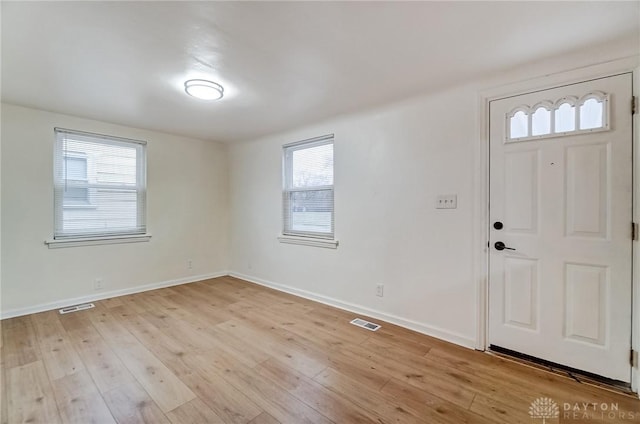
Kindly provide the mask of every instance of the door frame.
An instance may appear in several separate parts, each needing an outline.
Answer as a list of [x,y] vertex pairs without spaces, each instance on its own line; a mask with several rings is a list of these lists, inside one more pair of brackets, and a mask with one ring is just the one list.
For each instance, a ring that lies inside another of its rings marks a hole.
[[[498,86],[478,92],[478,109],[477,132],[479,140],[474,149],[474,158],[473,241],[473,273],[476,284],[477,314],[476,349],[483,351],[488,350],[489,252],[489,141],[489,103],[494,100],[581,82],[588,80],[607,77],[623,73],[632,73],[633,95],[640,99],[640,55],[625,58],[518,82]],[[636,352],[640,351],[640,313],[635,311],[640,311],[640,250],[635,240],[632,244],[632,323],[631,346]],[[632,143],[633,157],[632,172],[633,178],[632,187],[633,222],[640,222],[640,111],[632,119]],[[640,395],[640,370],[637,365],[631,368],[631,382],[632,390]]]

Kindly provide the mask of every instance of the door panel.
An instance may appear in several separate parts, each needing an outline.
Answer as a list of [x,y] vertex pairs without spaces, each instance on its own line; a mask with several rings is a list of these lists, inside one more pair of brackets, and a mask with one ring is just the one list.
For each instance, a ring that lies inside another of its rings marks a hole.
[[566,337],[592,344],[604,346],[606,338],[604,333],[609,326],[607,320],[606,301],[608,290],[608,267],[579,264],[566,264],[565,280],[566,290],[565,302],[566,320],[565,326],[566,330]]
[[538,264],[536,260],[505,257],[505,324],[513,325],[533,330],[537,330],[538,314]]
[[538,167],[538,151],[523,151],[521,152],[509,152],[505,153],[505,176],[506,218],[507,230],[512,231],[523,232],[532,234],[537,232],[538,211],[538,180],[539,176]]
[[566,179],[567,183],[566,196],[567,211],[566,218],[567,236],[608,238],[607,225],[610,208],[609,198],[609,160],[610,154],[609,143],[580,146],[571,146],[566,149],[567,164],[566,169]]
[[[624,382],[630,382],[629,356],[631,333],[631,260],[632,182],[631,73],[495,100],[490,103],[490,196],[489,343],[494,345]],[[606,124],[599,128],[580,131],[581,105],[585,100],[601,108]],[[514,250],[499,250],[494,246],[498,240]],[[497,220],[505,224],[501,230],[492,226]],[[567,117],[576,113],[574,122],[567,124]],[[564,133],[549,134],[554,128],[561,128]],[[563,118],[561,125],[553,121]]]

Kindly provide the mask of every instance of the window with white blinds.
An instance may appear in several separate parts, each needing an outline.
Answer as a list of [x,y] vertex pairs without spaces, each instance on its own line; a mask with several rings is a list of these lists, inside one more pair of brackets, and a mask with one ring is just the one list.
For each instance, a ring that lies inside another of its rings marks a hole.
[[58,240],[146,234],[146,142],[115,137],[55,128],[54,173],[54,190],[55,216],[54,239]]
[[334,221],[333,134],[286,145],[283,147],[284,151],[283,218],[283,234],[286,235],[334,239]]

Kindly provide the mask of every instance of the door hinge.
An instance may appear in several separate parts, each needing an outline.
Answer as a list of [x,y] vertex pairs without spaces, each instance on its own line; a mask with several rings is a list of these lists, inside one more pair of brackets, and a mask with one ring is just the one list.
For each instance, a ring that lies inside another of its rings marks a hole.
[[631,103],[631,107],[632,115],[638,113],[638,97],[634,96],[632,96]]
[[638,224],[634,222],[632,222],[631,225],[631,235],[632,241],[637,241],[639,237]]
[[632,367],[637,367],[638,365],[638,352],[632,349],[630,351],[630,363]]

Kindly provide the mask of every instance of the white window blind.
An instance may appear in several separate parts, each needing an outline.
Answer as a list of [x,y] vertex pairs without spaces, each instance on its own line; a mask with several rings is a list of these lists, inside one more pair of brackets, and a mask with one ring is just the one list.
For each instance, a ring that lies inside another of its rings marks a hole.
[[146,234],[146,142],[96,134],[56,128],[55,132],[54,167],[54,201],[55,212],[54,239],[58,240],[71,239]]
[[334,239],[334,221],[333,134],[290,144],[284,146],[284,166],[283,173],[284,177],[283,192],[283,234],[296,236],[317,237]]

